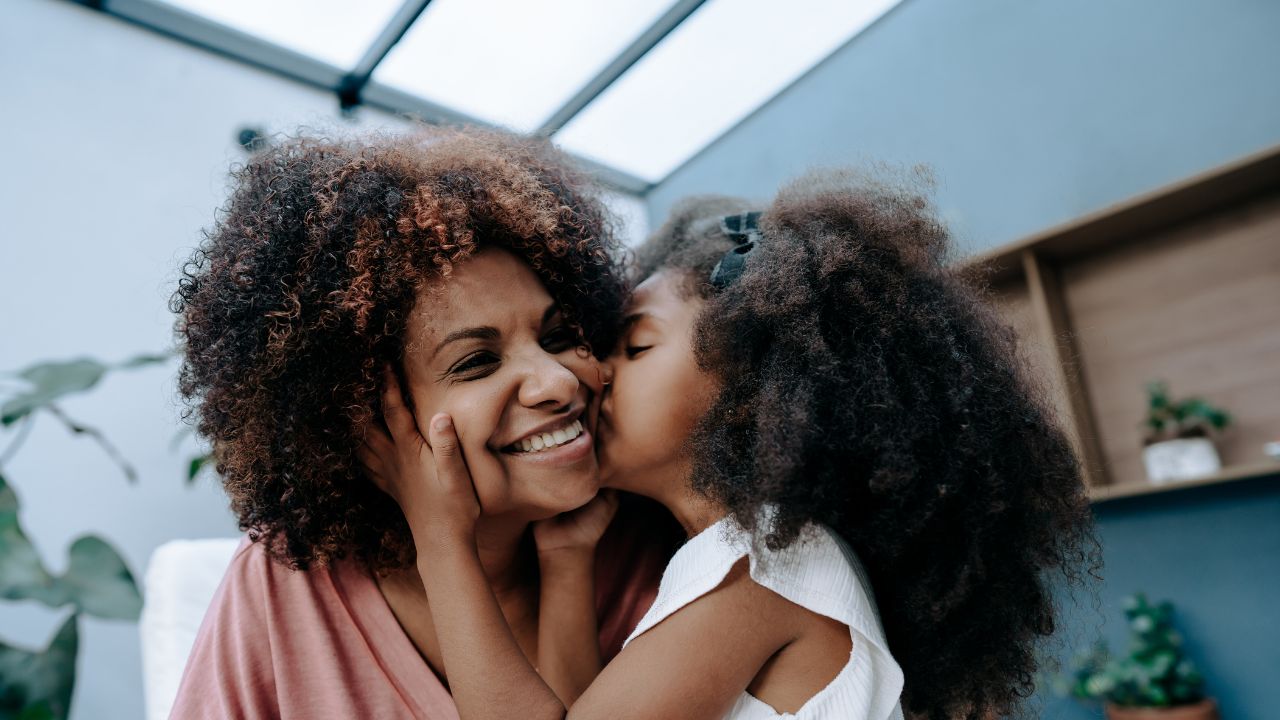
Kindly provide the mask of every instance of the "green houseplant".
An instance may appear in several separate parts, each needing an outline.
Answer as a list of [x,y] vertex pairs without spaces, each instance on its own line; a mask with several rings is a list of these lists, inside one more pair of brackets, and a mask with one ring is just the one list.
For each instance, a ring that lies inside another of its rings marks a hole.
[[1147,383],[1148,411],[1144,423],[1147,430],[1147,443],[1153,443],[1165,440],[1209,436],[1211,432],[1224,430],[1231,423],[1231,415],[1198,397],[1185,398],[1181,400],[1172,399],[1166,382],[1157,380]]
[[101,618],[137,621],[143,600],[134,578],[120,554],[106,541],[92,534],[79,537],[70,545],[65,573],[50,573],[20,524],[18,498],[3,469],[21,447],[36,415],[52,417],[74,435],[95,440],[132,483],[137,475],[102,432],[70,417],[58,403],[66,396],[91,390],[109,372],[166,362],[169,355],[143,355],[113,366],[88,358],[57,362],[42,362],[17,372],[0,375],[18,389],[4,394],[0,409],[0,433],[10,436],[0,452],[0,599],[37,602],[52,608],[67,608],[71,610],[46,647],[34,650],[12,646],[0,639],[0,720],[61,720],[68,716],[74,688],[79,637],[79,617],[83,614]]
[[1232,420],[1229,414],[1198,397],[1176,400],[1171,397],[1166,382],[1154,381],[1147,383],[1147,414],[1144,421],[1145,437],[1143,460],[1150,481],[1158,483],[1212,474],[1221,468],[1221,463],[1211,436],[1227,427]]
[[1173,625],[1174,610],[1170,602],[1150,603],[1144,594],[1139,593],[1125,599],[1124,610],[1130,633],[1129,650],[1124,656],[1112,656],[1104,642],[1095,645],[1092,651],[1079,660],[1069,679],[1069,692],[1077,699],[1104,703],[1109,720],[1217,720],[1216,702],[1205,696],[1203,677],[1186,653],[1182,636]]

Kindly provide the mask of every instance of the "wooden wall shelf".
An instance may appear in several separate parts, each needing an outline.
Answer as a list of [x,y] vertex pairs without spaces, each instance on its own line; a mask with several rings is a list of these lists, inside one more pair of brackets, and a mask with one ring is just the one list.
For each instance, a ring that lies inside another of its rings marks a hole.
[[[998,310],[1013,329],[1029,373],[1079,454],[1092,501],[1097,502],[1280,474],[1280,463],[1258,464],[1261,446],[1280,436],[1280,146],[1276,147],[960,262],[959,272],[990,288]],[[1143,421],[1146,411],[1145,383],[1164,379],[1175,396],[1200,396],[1232,413],[1234,423],[1215,441],[1226,470],[1209,477],[1167,485],[1150,485],[1142,465]]]
[[1280,479],[1280,460],[1225,468],[1220,472],[1201,477],[1161,484],[1143,483],[1131,483],[1091,488],[1089,494],[1091,503],[1102,503],[1112,500],[1172,492],[1188,489],[1229,483],[1239,481],[1272,477]]

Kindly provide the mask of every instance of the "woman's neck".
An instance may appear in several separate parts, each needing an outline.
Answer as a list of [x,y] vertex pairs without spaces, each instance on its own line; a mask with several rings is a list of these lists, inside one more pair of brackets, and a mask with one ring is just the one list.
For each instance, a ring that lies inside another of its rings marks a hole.
[[[536,585],[537,565],[536,555],[527,544],[529,522],[481,516],[476,524],[476,539],[477,555],[484,573],[501,604],[506,599],[521,595]],[[384,579],[396,584],[402,592],[406,592],[425,605],[426,597],[420,575],[420,566],[415,565],[388,573]]]
[[476,524],[476,547],[481,566],[495,594],[500,601],[507,595],[527,589],[536,577],[536,556],[531,553],[527,543],[529,522],[502,517],[489,517],[481,516]]
[[[519,522],[509,519],[482,517],[477,524],[476,534],[477,553],[484,573],[505,618],[526,656],[535,657],[537,646],[537,558],[527,540],[528,522]],[[423,570],[416,564],[375,578],[379,589],[399,624],[421,655],[443,681],[447,681],[435,626],[421,574]]]

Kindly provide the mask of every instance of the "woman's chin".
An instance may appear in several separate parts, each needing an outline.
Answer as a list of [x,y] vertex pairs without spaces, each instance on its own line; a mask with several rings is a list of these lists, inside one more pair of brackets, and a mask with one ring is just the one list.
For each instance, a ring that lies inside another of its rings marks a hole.
[[596,497],[601,487],[598,481],[598,476],[593,466],[590,473],[575,474],[559,478],[554,485],[544,486],[543,499],[539,502],[541,519],[552,517],[561,513],[573,511],[587,504]]

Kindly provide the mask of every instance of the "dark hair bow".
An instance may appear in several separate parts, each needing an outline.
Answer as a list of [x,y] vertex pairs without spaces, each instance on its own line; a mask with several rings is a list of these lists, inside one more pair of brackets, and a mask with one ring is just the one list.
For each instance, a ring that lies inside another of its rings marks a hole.
[[720,230],[730,239],[738,244],[726,253],[713,269],[710,276],[710,282],[716,289],[722,289],[733,283],[743,273],[748,255],[763,238],[757,223],[762,213],[758,211],[754,211],[736,215],[726,216],[720,220]]

